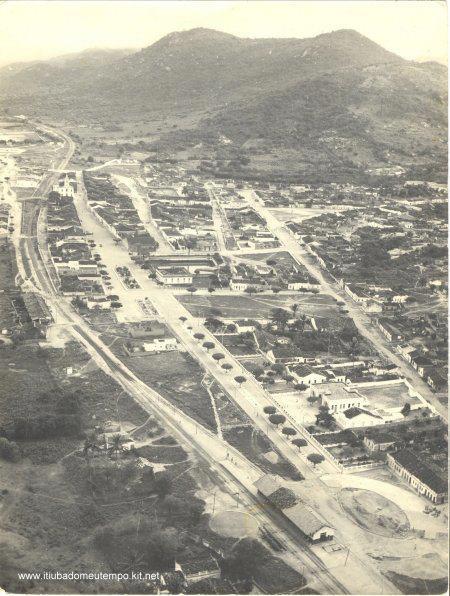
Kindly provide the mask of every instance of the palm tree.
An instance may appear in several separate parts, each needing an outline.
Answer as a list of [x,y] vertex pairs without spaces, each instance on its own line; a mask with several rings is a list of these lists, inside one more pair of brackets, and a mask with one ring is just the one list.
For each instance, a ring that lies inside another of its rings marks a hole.
[[110,449],[111,453],[115,453],[115,458],[117,461],[118,453],[122,451],[122,437],[121,435],[117,433],[111,437],[111,447]]

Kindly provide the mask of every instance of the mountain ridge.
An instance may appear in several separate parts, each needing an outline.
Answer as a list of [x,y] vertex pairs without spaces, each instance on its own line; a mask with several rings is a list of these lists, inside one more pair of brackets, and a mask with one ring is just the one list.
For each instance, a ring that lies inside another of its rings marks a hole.
[[[418,63],[401,58],[352,29],[341,29],[309,38],[242,38],[208,28],[196,28],[171,33],[143,49],[104,62],[73,57],[69,65],[53,66],[46,63],[8,75],[0,69],[0,102],[9,104],[19,113],[32,111],[45,118],[60,114],[69,121],[144,121],[148,118],[173,121],[181,116],[192,115],[192,124],[175,131],[168,126],[161,132],[159,142],[161,147],[189,147],[202,142],[215,154],[219,137],[224,134],[235,148],[254,143],[266,150],[269,162],[277,162],[270,154],[278,150],[296,152],[301,169],[332,166],[358,170],[395,164],[407,169],[413,167],[445,169],[447,115],[445,108],[447,100],[446,69],[437,63]],[[253,163],[258,164],[259,158],[256,151]]]

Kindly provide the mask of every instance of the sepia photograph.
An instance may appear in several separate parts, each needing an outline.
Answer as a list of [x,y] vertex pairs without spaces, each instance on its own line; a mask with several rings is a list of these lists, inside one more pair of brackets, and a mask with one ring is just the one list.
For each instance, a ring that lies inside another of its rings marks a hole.
[[8,594],[341,595],[448,595],[448,6],[439,0],[0,0],[0,591]]

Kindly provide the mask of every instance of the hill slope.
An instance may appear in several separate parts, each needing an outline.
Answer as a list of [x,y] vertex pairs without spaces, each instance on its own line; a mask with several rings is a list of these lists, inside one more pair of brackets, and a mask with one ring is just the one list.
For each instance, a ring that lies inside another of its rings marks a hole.
[[102,60],[75,58],[69,61],[41,63],[18,69],[1,69],[0,74],[0,96],[13,112],[37,113],[51,119],[57,112],[69,120],[141,120],[192,115],[194,123],[187,129],[168,132],[160,139],[163,147],[180,147],[204,143],[210,153],[220,144],[220,138],[226,137],[236,152],[244,150],[252,155],[253,167],[277,166],[277,156],[287,166],[301,171],[315,168],[349,170],[385,167],[391,164],[427,171],[445,170],[446,110],[446,69],[437,64],[420,64],[404,60],[352,30],[341,30],[308,39],[244,39],[208,29],[195,29],[171,34],[143,50]]

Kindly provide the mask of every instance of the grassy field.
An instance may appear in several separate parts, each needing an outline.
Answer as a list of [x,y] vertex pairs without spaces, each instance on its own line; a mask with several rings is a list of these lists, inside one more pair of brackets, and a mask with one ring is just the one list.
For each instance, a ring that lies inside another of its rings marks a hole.
[[268,319],[273,308],[284,308],[289,310],[294,303],[298,304],[297,316],[304,314],[317,317],[338,317],[338,308],[331,297],[321,294],[293,294],[261,294],[253,296],[242,295],[210,296],[182,295],[177,297],[194,317],[206,317],[214,314],[214,310],[219,310],[223,318],[237,319],[241,318]]
[[204,376],[204,372],[192,357],[187,354],[179,352],[171,352],[167,353],[135,355],[123,358],[124,363],[142,380],[181,410],[209,429],[216,431],[216,426],[210,396],[201,383]]
[[[288,480],[300,480],[304,477],[294,467],[277,452],[271,442],[263,435],[251,426],[246,425],[233,427],[225,430],[223,434],[225,440],[242,453],[265,473],[272,474],[277,474]],[[275,454],[275,458],[271,461],[264,455]]]

